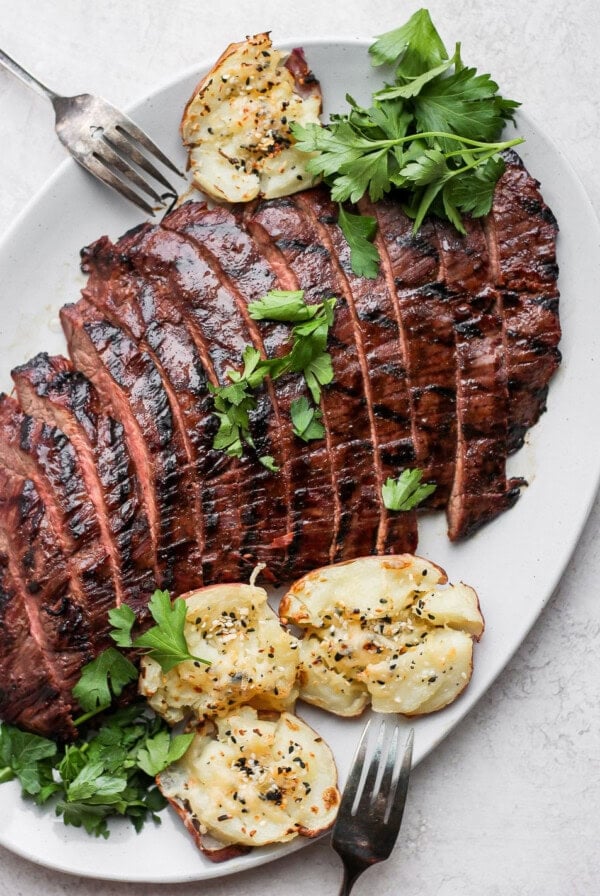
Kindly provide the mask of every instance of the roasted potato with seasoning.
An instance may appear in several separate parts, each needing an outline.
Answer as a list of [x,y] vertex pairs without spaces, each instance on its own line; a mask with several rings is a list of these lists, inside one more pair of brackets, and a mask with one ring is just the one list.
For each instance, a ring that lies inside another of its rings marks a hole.
[[230,45],[195,89],[185,108],[181,124],[181,136],[188,153],[188,164],[195,186],[213,199],[232,203],[247,202],[257,197],[273,198],[290,194],[311,186],[315,179],[306,170],[308,155],[297,150],[290,126],[293,121],[303,124],[318,122],[321,109],[321,91],[318,83],[308,68],[300,49],[287,54],[273,48],[267,32]]
[[450,585],[443,569],[413,554],[379,557],[367,557],[319,569],[298,580],[283,598],[280,607],[281,620],[302,628],[299,671],[301,699],[342,716],[359,715],[370,702],[375,711],[418,715],[440,709],[454,700],[468,684],[472,674],[473,644],[482,635],[484,624],[475,590],[464,584]]
[[312,728],[296,716],[284,712],[274,719],[261,717],[253,708],[246,706],[201,728],[185,755],[158,776],[157,781],[160,790],[181,817],[201,850],[214,861],[223,861],[256,846],[288,841],[298,836],[314,837],[333,825],[340,798],[337,786],[337,772],[330,749]]
[[146,656],[142,658],[139,689],[154,710],[172,725],[192,717],[199,720],[227,714],[234,708],[247,703],[279,711],[293,709],[297,694],[296,678],[298,658],[297,641],[280,624],[276,615],[269,607],[265,590],[251,584],[223,584],[203,588],[183,596],[187,606],[184,634],[191,654],[211,662],[208,666],[196,661],[186,660],[165,674],[156,660]]

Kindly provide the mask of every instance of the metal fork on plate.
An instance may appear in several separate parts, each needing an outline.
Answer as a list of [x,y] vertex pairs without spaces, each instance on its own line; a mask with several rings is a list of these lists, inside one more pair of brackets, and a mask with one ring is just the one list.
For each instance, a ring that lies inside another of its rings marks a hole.
[[357,878],[369,867],[388,858],[395,844],[400,827],[406,798],[411,767],[414,729],[410,729],[403,753],[400,749],[400,727],[396,717],[384,716],[381,720],[374,747],[367,752],[372,718],[366,723],[343,794],[336,821],[332,831],[331,845],[344,862],[344,877],[339,896],[348,896]]
[[[167,200],[177,198],[177,192],[147,154],[181,177],[185,176],[133,121],[100,97],[84,94],[71,97],[60,97],[31,75],[0,48],[0,63],[30,87],[48,98],[54,107],[58,137],[74,157],[76,161],[104,183],[113,188],[149,215],[154,215],[155,209],[166,206]],[[140,173],[140,169],[157,183],[157,189]],[[140,195],[140,191],[148,196],[152,204]],[[156,192],[162,187],[164,192]]]

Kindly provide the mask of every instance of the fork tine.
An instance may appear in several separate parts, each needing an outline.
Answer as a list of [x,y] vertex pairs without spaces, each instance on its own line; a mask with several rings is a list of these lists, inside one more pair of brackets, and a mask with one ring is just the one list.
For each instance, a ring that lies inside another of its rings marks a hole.
[[115,169],[121,173],[125,182],[130,181],[141,190],[157,202],[161,202],[161,197],[143,177],[117,152],[111,147],[110,143],[103,138],[98,144],[98,148],[92,155],[108,168]]
[[85,162],[80,162],[81,165],[88,170],[96,177],[104,183],[114,189],[136,205],[143,211],[151,216],[155,215],[154,209],[140,196],[118,177],[114,173],[111,169],[105,166],[100,158],[92,156],[88,156]]
[[381,719],[373,753],[370,759],[366,773],[363,787],[355,802],[353,815],[368,811],[369,807],[373,805],[381,788],[381,781],[385,763],[383,752],[384,743],[387,726],[387,719]]
[[174,188],[164,176],[152,163],[149,159],[140,152],[135,143],[131,141],[130,137],[120,124],[116,124],[114,128],[104,132],[104,140],[118,153],[132,161],[175,195],[176,191]]
[[399,769],[397,762],[394,771],[394,779],[391,786],[385,821],[390,823],[391,826],[399,829],[403,814],[407,794],[412,763],[412,758],[414,739],[414,729],[411,727],[406,743],[401,763]]
[[371,724],[372,719],[369,719],[364,728],[358,745],[352,761],[350,773],[344,788],[338,812],[338,817],[352,813],[353,808],[363,776],[368,734]]
[[120,130],[136,141],[150,153],[160,160],[160,162],[182,178],[184,175],[172,162],[135,123],[125,116],[123,116],[118,126]]

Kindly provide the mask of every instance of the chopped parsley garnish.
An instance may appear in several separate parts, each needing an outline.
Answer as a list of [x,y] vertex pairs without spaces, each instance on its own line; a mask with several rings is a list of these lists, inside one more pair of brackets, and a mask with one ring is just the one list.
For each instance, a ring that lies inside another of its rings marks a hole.
[[9,724],[0,724],[0,782],[18,778],[24,796],[41,806],[54,796],[55,814],[62,817],[65,824],[84,828],[90,835],[109,837],[108,820],[112,817],[126,817],[138,832],[147,820],[159,821],[157,813],[167,804],[154,783],[154,776],[184,754],[193,738],[193,733],[171,737],[166,723],[146,710],[144,701],[135,705],[115,711],[105,717],[97,729],[69,745],[58,745],[52,740],[22,731]]
[[[448,220],[461,232],[465,232],[461,214],[486,215],[491,207],[495,185],[505,167],[499,152],[524,141],[520,138],[504,141],[499,140],[504,124],[512,118],[519,103],[502,97],[489,74],[481,74],[463,64],[459,43],[449,55],[426,9],[420,9],[403,26],[380,36],[369,50],[372,64],[394,67],[393,80],[373,94],[371,107],[365,109],[348,96],[349,112],[332,116],[330,124],[291,125],[299,150],[317,154],[306,163],[311,174],[322,176],[330,184],[334,201],[356,203],[366,194],[375,202],[392,189],[398,189],[407,214],[414,219],[415,233],[428,212]],[[372,224],[358,225],[351,216],[340,214],[339,223],[351,248],[352,268],[357,275],[374,278],[378,268],[374,253]]]
[[[253,319],[292,323],[291,347],[288,353],[280,357],[263,359],[255,347],[247,346],[242,355],[243,369],[227,371],[228,384],[216,387],[211,385],[216,415],[220,425],[213,441],[213,447],[235,457],[243,456],[244,445],[255,448],[250,429],[250,413],[257,408],[256,391],[268,377],[275,380],[289,373],[301,373],[316,405],[320,400],[322,387],[333,380],[333,369],[330,356],[326,349],[328,333],[333,321],[335,298],[328,299],[321,303],[309,305],[304,301],[304,291],[291,291],[273,290],[259,300],[249,304],[249,313]],[[309,405],[306,399],[306,406],[293,401],[291,410],[294,433],[305,440],[322,438],[325,432],[318,422],[321,413],[313,406],[310,425],[298,423],[301,414],[304,420]],[[260,463],[275,473],[278,469],[273,456],[268,455],[259,457]]]
[[325,429],[320,421],[322,417],[322,413],[320,409],[310,404],[307,398],[303,396],[291,403],[291,416],[294,434],[304,441],[307,442],[313,439],[322,439],[325,435]]
[[423,471],[419,469],[405,469],[397,479],[389,477],[382,487],[382,496],[384,505],[388,510],[397,511],[407,511],[413,509],[435,491],[436,487],[435,483],[421,483]]

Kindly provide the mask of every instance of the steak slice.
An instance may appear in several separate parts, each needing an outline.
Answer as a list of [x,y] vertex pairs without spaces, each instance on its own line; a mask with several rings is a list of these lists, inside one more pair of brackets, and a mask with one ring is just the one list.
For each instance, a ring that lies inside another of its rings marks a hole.
[[[375,453],[374,462],[380,494],[383,483],[389,478],[395,478],[405,469],[414,466],[415,453],[411,430],[410,407],[405,367],[394,306],[383,271],[373,280],[355,275],[352,270],[349,245],[337,222],[337,207],[332,201],[328,190],[322,187],[298,196],[299,201],[309,206],[324,234],[324,238],[333,258],[337,259],[339,272],[352,314],[356,343],[360,358]],[[383,505],[376,547],[378,553],[414,553],[417,545],[417,518],[415,510],[399,513],[387,510]]]
[[[305,563],[328,563],[328,549],[331,542],[331,520],[321,512],[331,501],[331,477],[327,452],[320,442],[305,444],[293,436],[290,423],[290,408],[292,401],[306,393],[303,383],[297,375],[290,374],[272,383],[271,399],[277,418],[281,460],[280,483],[273,483],[273,476],[265,476],[263,489],[268,506],[275,501],[286,507],[285,520],[281,519],[279,537],[275,537],[273,545],[288,569],[296,565],[305,572],[312,568]],[[284,288],[262,254],[234,215],[225,209],[209,210],[195,203],[189,203],[164,218],[162,224],[189,236],[207,251],[220,277],[237,296],[238,303],[248,304],[261,298],[271,289]],[[289,350],[290,327],[277,323],[251,321],[253,344],[269,357],[280,356]],[[281,486],[281,492],[272,493],[276,486]]]
[[366,409],[365,385],[358,355],[352,317],[339,275],[327,246],[323,244],[313,216],[303,207],[297,196],[250,205],[243,219],[264,251],[270,242],[274,243],[278,253],[270,252],[268,256],[277,272],[285,263],[289,288],[302,289],[306,303],[313,304],[331,297],[336,297],[335,319],[329,333],[328,345],[335,373],[333,382],[323,389],[321,403],[332,472],[334,535],[330,550],[330,562],[372,552],[376,549],[377,537],[381,515],[382,501],[374,463],[374,452],[370,422]]
[[[31,600],[26,601],[26,591],[19,579],[12,575],[9,560],[10,549],[4,532],[0,527],[0,717],[5,721],[42,736],[52,736],[68,742],[77,736],[70,715],[70,704],[66,701],[53,675],[46,655],[31,631],[37,624],[37,614]],[[19,485],[14,493],[11,489],[11,478],[0,468],[0,483],[1,493],[5,502],[20,501]]]
[[78,456],[88,493],[95,506],[105,543],[112,543],[111,559],[115,568],[115,594],[117,603],[123,600],[135,609],[155,588],[152,550],[148,520],[143,506],[140,484],[125,441],[123,425],[104,412],[101,401],[91,382],[66,359],[59,356],[51,357],[43,352],[11,372],[20,403],[25,412],[61,429],[68,437]]
[[[137,283],[137,293],[144,298],[140,313],[159,324],[155,343],[164,363],[162,370],[174,381],[175,391],[188,427],[205,436],[198,447],[198,458],[203,464],[207,457],[224,457],[212,449],[215,417],[212,399],[207,392],[205,375],[201,383],[202,389],[190,391],[181,362],[182,349],[185,356],[194,352],[200,362],[193,336],[206,354],[208,341],[206,329],[219,333],[221,349],[216,360],[223,371],[240,365],[243,348],[256,340],[243,319],[237,328],[235,312],[227,313],[227,304],[234,298],[220,271],[210,266],[193,241],[176,233],[156,229],[146,234],[127,250],[126,256],[131,268],[126,282]],[[275,476],[249,455],[239,464],[230,463],[223,472],[223,464],[219,460],[214,471],[206,468],[204,486],[209,495],[221,497],[220,520],[228,526],[230,536],[243,537],[234,557],[225,563],[231,568],[226,577],[235,579],[249,575],[257,562],[267,562],[271,576],[280,579],[285,553],[278,542],[287,523],[287,498],[282,477]],[[279,420],[265,389],[251,423],[253,437],[258,453],[271,455],[281,463],[281,441]],[[193,268],[197,275],[211,273],[217,286],[214,305],[203,295],[202,306],[182,292],[173,268],[183,258],[187,260],[187,274]],[[223,524],[220,532],[215,532],[205,556],[221,557],[220,570],[209,572],[209,578],[223,578]],[[232,471],[240,485],[235,489],[236,499],[232,499]],[[214,375],[213,360],[209,354],[209,372]],[[153,332],[148,331],[148,340],[153,339]],[[220,301],[226,292],[226,302]]]
[[366,201],[361,204],[362,210],[375,217],[378,227],[376,241],[389,281],[393,282],[405,354],[406,372],[409,392],[416,466],[423,471],[423,481],[436,482],[436,489],[426,502],[428,506],[441,507],[446,505],[453,482],[456,438],[456,351],[454,327],[454,298],[441,278],[439,245],[434,223],[426,219],[417,235],[413,234],[413,223],[393,199],[385,199],[375,204]]
[[[24,510],[16,523],[8,526],[9,537],[22,540],[21,555],[26,556],[30,544],[41,550],[35,581],[45,575],[57,583],[68,578],[71,584],[73,599],[73,647],[79,655],[79,666],[105,647],[108,628],[108,612],[115,604],[115,592],[109,554],[102,539],[95,510],[89,499],[76,453],[64,433],[23,414],[15,400],[0,394],[0,456],[2,466],[11,473],[33,482],[40,504],[30,510],[32,520]],[[45,553],[34,515],[41,512],[42,505],[54,533],[52,547]],[[33,527],[31,531],[24,533],[28,526]]]
[[449,537],[454,540],[470,535],[491,518],[511,506],[519,496],[519,481],[507,482],[506,469],[508,422],[508,392],[504,345],[502,307],[499,293],[490,284],[492,271],[481,221],[464,218],[466,232],[463,236],[453,227],[441,221],[434,222],[438,238],[441,277],[453,296],[457,366],[456,393],[457,434],[453,485],[447,507]]
[[67,305],[61,311],[61,318],[74,364],[92,381],[111,414],[123,424],[130,453],[135,462],[150,526],[153,546],[156,553],[155,574],[160,587],[182,593],[195,587],[200,582],[201,564],[198,556],[190,481],[193,472],[189,468],[179,434],[174,425],[170,404],[159,372],[149,355],[138,348],[123,330],[106,320],[88,300],[82,299],[75,305]]
[[557,286],[556,240],[558,227],[555,217],[542,198],[538,183],[527,171],[518,155],[510,150],[505,154],[506,168],[496,187],[492,210],[485,223],[494,279],[502,295],[510,408],[509,450],[514,451],[521,447],[527,429],[534,425],[545,410],[549,381],[559,365],[561,358],[558,346],[561,334],[558,314],[559,296]]

